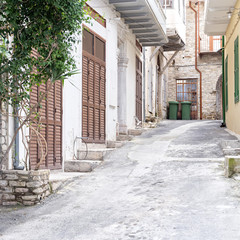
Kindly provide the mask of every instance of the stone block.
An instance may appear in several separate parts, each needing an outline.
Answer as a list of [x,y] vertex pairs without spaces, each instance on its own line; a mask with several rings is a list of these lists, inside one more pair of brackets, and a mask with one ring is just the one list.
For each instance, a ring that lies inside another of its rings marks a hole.
[[42,183],[43,181],[43,185],[49,184],[49,180],[43,180]]
[[52,193],[50,191],[46,191],[45,196],[46,197],[47,197]]
[[239,173],[240,171],[240,156],[226,156],[225,159],[225,175],[226,177],[230,177],[235,173]]
[[33,176],[41,176],[45,174],[49,176],[50,174],[50,170],[38,170],[36,171],[30,171],[30,175]]
[[15,195],[11,194],[3,194],[2,196],[2,200],[15,200]]
[[91,172],[93,168],[92,167],[91,163],[86,161],[70,160],[72,161],[65,161],[64,167],[64,171],[67,172]]
[[17,201],[5,201],[7,202],[2,202],[2,205],[5,206],[15,206],[19,204]]
[[19,180],[29,181],[27,180],[29,180],[29,176],[25,175],[19,175],[18,178],[19,176]]
[[6,180],[18,180],[18,176],[15,174],[4,174],[4,177],[2,177]]
[[29,192],[29,189],[27,188],[15,188],[15,192],[18,193],[25,193]]
[[26,186],[26,182],[20,181],[9,181],[9,186],[14,187],[25,187]]
[[37,188],[41,187],[43,183],[40,181],[32,181],[34,182],[29,182],[27,183],[27,187],[32,188]]
[[12,193],[13,192],[13,188],[11,187],[2,187],[0,191],[3,193]]
[[37,188],[32,191],[32,192],[36,194],[40,194],[44,192],[43,188],[39,187],[41,188]]
[[8,186],[8,181],[6,180],[0,180],[0,187],[4,187]]
[[23,176],[29,176],[30,172],[29,174],[29,171],[24,171],[20,170],[22,171],[19,170],[17,171],[18,175]]
[[41,180],[48,180],[49,179],[49,175],[45,174],[41,176],[40,175]]
[[137,136],[141,135],[144,131],[144,129],[129,129],[128,132],[129,135],[133,136]]
[[34,181],[41,181],[41,179],[42,181],[41,176],[33,176],[30,178]]
[[28,206],[33,206],[35,203],[36,202],[28,201],[23,201],[23,205]]
[[88,154],[87,155],[84,159],[81,157],[84,157],[80,155],[82,154],[79,150],[78,153],[78,159],[87,160],[103,160],[104,154],[105,156],[106,151],[102,150],[88,150]]
[[22,199],[25,201],[35,201],[37,199],[37,195],[30,195],[28,196],[22,196]]
[[50,189],[48,188],[50,188],[48,184],[44,186],[43,189],[44,192],[48,190]]

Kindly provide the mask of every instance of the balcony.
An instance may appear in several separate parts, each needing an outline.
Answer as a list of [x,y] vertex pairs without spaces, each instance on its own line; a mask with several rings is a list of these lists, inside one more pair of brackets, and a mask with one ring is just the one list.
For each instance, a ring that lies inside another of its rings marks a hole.
[[227,13],[229,10],[234,9],[235,3],[236,5],[236,0],[205,0],[205,20],[204,32],[209,36],[214,36],[225,35],[226,31],[228,25],[230,20]]
[[109,0],[109,3],[114,5],[116,9],[121,15],[125,22],[133,32],[135,34],[142,46],[161,46],[168,42],[166,34],[166,17],[164,13],[159,0]]
[[221,50],[222,46],[222,37],[220,36],[210,36],[210,37],[204,34],[202,34],[199,39],[199,55],[208,54],[212,54],[217,53]]

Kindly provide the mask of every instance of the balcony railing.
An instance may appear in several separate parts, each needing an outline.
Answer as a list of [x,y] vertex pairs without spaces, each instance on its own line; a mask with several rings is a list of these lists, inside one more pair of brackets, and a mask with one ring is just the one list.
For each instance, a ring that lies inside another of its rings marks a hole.
[[164,9],[165,5],[167,7],[173,7],[173,0],[160,0],[161,4]]
[[199,41],[199,53],[208,52],[215,52],[219,51],[222,47],[222,37],[220,36],[210,36],[210,37],[206,35],[201,35]]

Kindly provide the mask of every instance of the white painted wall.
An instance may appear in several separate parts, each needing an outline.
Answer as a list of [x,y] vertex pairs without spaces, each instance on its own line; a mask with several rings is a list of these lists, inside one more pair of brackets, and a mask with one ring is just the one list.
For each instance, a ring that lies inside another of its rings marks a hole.
[[[90,23],[84,23],[88,28],[106,40],[106,141],[112,141],[116,140],[117,110],[117,44],[117,21],[115,12],[110,6],[106,4],[106,1],[96,0],[92,0],[87,3],[106,19],[106,28],[93,19]],[[63,99],[64,103],[63,108],[63,155],[64,161],[73,159],[74,152],[73,151],[74,138],[82,136],[82,44],[80,43],[76,45],[73,53],[75,57],[78,69],[81,72],[77,75],[73,76],[68,80],[65,83],[63,91]],[[80,41],[82,38],[80,35],[79,37]]]
[[[184,22],[185,18],[186,20],[185,12],[186,12],[184,8],[183,9],[184,0],[180,0],[180,13],[179,10],[179,1],[177,0],[175,0],[173,8],[168,8],[166,9],[167,23],[167,29],[170,28],[175,28],[183,41],[186,42],[186,26]],[[185,4],[187,4],[189,0],[185,0]]]
[[[156,47],[146,47],[146,78],[145,85],[146,97],[145,110],[146,116],[157,116],[162,119],[166,119],[167,103],[167,86],[168,72],[167,70],[163,73],[165,74],[160,75],[160,71],[166,64],[166,60],[163,53],[161,47],[156,53],[155,51]],[[158,69],[158,59],[160,56],[160,67],[161,69]]]
[[136,106],[136,58],[137,54],[136,45],[136,39],[134,35],[130,32],[127,36],[127,57],[129,60],[127,70],[127,117],[127,128],[130,129],[134,129],[135,127]]

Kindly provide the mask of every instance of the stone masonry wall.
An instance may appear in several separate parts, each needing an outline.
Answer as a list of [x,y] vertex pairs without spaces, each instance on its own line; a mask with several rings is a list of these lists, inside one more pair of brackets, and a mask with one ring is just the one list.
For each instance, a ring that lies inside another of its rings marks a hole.
[[7,149],[8,145],[8,123],[7,108],[4,106],[2,106],[2,111],[0,108],[0,170],[4,164],[5,168],[8,168],[8,163],[6,162],[2,162],[2,159]]
[[9,170],[2,170],[0,173],[0,205],[9,206],[17,205],[21,205],[30,206],[38,203],[46,197],[50,195],[50,189],[49,180],[50,170],[29,171]]
[[[185,50],[178,53],[174,60],[171,64],[168,71],[168,101],[176,100],[176,79],[181,78],[198,78],[198,118],[200,118],[200,98],[199,73],[195,69],[195,16],[193,11],[192,11],[187,4],[186,9],[186,43]],[[198,54],[198,67],[202,72],[202,114],[203,119],[216,119],[220,117],[218,112],[219,106],[217,106],[218,101],[217,100],[217,88],[217,82],[222,72],[222,58],[220,54],[216,53],[209,53],[201,55],[201,58]],[[204,3],[200,3],[200,36],[204,36],[204,23],[203,19],[204,15]],[[197,6],[193,3],[193,7],[197,10]],[[169,59],[173,53],[173,52],[168,55]]]

